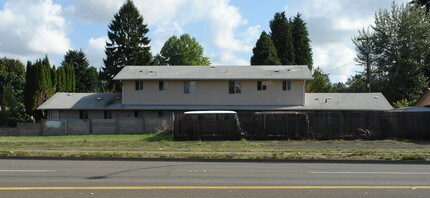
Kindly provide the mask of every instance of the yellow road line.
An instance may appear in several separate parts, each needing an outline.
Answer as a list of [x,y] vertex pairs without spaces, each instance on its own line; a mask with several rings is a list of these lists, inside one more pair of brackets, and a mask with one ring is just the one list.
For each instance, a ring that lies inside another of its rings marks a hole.
[[227,189],[246,190],[255,190],[292,189],[430,189],[430,186],[78,186],[74,187],[0,187],[0,191],[24,191],[47,190],[223,190]]

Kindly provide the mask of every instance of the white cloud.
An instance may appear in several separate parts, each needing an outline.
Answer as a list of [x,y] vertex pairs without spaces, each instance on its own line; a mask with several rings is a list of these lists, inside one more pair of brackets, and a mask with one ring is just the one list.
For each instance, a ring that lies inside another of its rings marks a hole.
[[11,0],[5,2],[3,9],[0,12],[0,39],[0,53],[14,57],[20,58],[22,60],[25,58],[34,59],[28,57],[42,57],[46,54],[62,55],[66,51],[72,47],[66,33],[66,21],[62,16],[62,10],[61,6],[52,2],[52,0]]
[[246,60],[237,56],[233,53],[231,52],[225,51],[215,55],[212,54],[212,65],[239,65],[241,66],[250,64],[249,60]]
[[90,38],[87,44],[87,48],[84,50],[87,56],[88,60],[93,67],[100,68],[104,65],[103,60],[103,59],[105,56],[105,51],[104,53],[106,41],[108,40],[108,37],[106,36],[101,36],[103,37],[94,38]]
[[319,46],[314,48],[313,51],[314,68],[319,67],[323,69],[324,73],[329,74],[332,82],[345,82],[349,76],[353,75],[356,71],[362,70],[362,67],[355,65],[354,61],[355,55],[355,51],[351,47],[346,45],[347,44],[340,43],[336,44],[330,44],[324,45],[320,47]]
[[[374,22],[374,13],[380,9],[384,9],[389,8],[393,0],[380,0],[376,1],[372,0],[348,1],[342,0],[292,0],[284,7],[288,15],[294,15],[299,11],[308,27],[313,51],[314,67],[321,67],[326,72],[330,74],[330,77],[333,82],[346,81],[349,76],[353,75],[357,72],[362,71],[364,67],[356,66],[354,61],[355,51],[351,39],[362,28],[366,28]],[[408,0],[394,0],[398,3],[403,3],[408,2]]]
[[[133,1],[144,18],[144,22],[149,24],[152,54],[155,54],[159,52],[164,43],[170,36],[182,34],[186,32],[195,37],[192,32],[186,31],[187,28],[191,26],[196,22],[203,22],[209,29],[206,31],[199,31],[205,33],[210,40],[205,42],[205,54],[215,54],[209,56],[214,63],[220,61],[219,64],[226,64],[245,63],[238,58],[236,53],[251,53],[252,48],[261,31],[261,26],[257,25],[251,26],[247,26],[247,20],[243,18],[238,8],[230,5],[228,0],[207,0],[203,1],[199,0],[143,0],[139,1]],[[111,21],[114,15],[125,1],[113,0],[76,0],[73,5],[69,6],[66,10],[69,15],[83,20],[101,23],[107,23]],[[229,58],[218,58],[220,57],[231,57]],[[238,30],[243,28],[245,30]]]
[[124,0],[121,1],[117,0],[76,0],[73,5],[65,8],[65,12],[68,16],[72,16],[88,21],[99,22],[108,24],[112,18],[114,14],[121,6],[124,2]]

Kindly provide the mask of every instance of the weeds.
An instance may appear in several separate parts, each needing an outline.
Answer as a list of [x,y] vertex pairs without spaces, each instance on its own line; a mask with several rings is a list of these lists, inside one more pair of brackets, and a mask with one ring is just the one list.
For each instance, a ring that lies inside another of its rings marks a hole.
[[[355,144],[345,144],[345,141],[332,140],[328,141],[251,141],[243,139],[239,141],[173,141],[169,133],[161,132],[154,134],[132,135],[100,135],[33,137],[0,137],[0,156],[55,157],[110,158],[108,157],[123,158],[185,158],[228,159],[337,159],[346,160],[350,159],[383,160],[426,160],[430,159],[430,149],[424,145],[417,143],[402,143],[400,148],[397,141],[390,140],[390,143],[394,148],[377,146],[380,144],[387,144],[387,141],[351,141]],[[407,144],[413,145],[413,148],[403,148]]]

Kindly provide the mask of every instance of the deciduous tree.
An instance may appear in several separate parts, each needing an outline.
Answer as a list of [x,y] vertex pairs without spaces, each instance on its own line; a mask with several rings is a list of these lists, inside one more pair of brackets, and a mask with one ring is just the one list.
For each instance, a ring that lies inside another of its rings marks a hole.
[[375,25],[371,26],[368,30],[361,30],[358,35],[353,40],[356,46],[357,52],[357,62],[364,65],[366,61],[366,55],[365,46],[370,45],[370,59],[372,67],[372,91],[381,91],[391,103],[405,99],[408,101],[415,101],[422,94],[423,90],[429,86],[428,77],[425,72],[429,66],[427,61],[430,54],[430,44],[428,40],[430,33],[430,23],[429,16],[422,10],[416,9],[410,5],[399,6],[394,3],[390,10],[381,10],[375,14]]
[[179,38],[175,36],[170,37],[165,43],[156,59],[158,62],[158,64],[165,65],[211,65],[208,57],[204,56],[204,49],[196,40],[196,39],[191,37],[187,34],[182,34]]

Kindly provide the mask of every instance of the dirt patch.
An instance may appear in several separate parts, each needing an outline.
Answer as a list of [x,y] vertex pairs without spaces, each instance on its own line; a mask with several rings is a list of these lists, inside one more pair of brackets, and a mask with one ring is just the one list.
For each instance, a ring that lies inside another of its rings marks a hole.
[[426,141],[409,141],[387,140],[375,140],[371,141],[363,140],[334,140],[332,141],[273,141],[273,146],[277,148],[289,148],[293,149],[302,148],[339,148],[343,149],[366,148],[382,148],[403,149],[422,149],[430,147],[430,142]]

